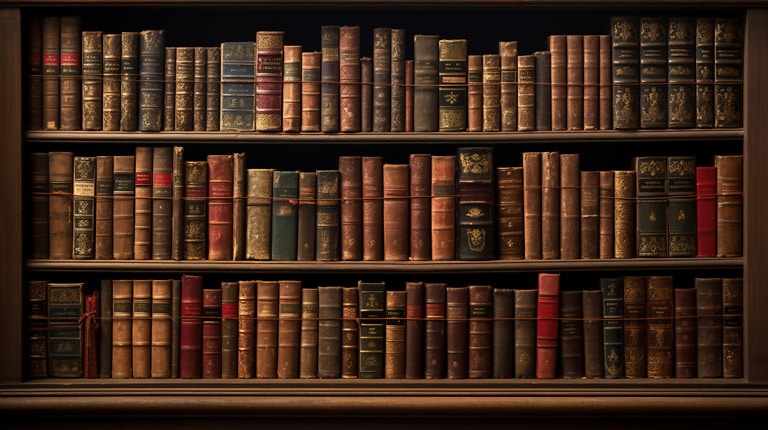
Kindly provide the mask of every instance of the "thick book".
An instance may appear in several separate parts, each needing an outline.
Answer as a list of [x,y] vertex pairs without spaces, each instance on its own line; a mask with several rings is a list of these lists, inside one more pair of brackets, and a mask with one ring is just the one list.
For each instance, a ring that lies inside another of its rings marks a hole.
[[151,279],[151,365],[150,370],[152,378],[171,378],[171,373],[172,317],[172,279]]
[[176,47],[175,76],[175,82],[174,125],[174,129],[178,131],[189,131],[193,130],[194,124],[194,73],[195,69],[194,65],[195,47]]
[[615,194],[615,173],[611,170],[602,170],[599,174],[599,240],[599,259],[606,259],[615,258],[615,225],[614,216],[615,204],[614,200]]
[[468,286],[450,286],[446,288],[446,315],[445,320],[446,356],[446,378],[451,379],[464,379],[468,378],[469,326],[468,311],[469,301],[469,291]]
[[458,260],[488,260],[496,258],[496,242],[495,197],[496,192],[495,177],[494,152],[492,147],[460,147],[457,151],[456,191],[458,195],[458,201],[456,206],[457,216],[457,226],[456,255]]
[[131,346],[132,356],[131,362],[132,378],[151,378],[152,334],[151,328],[152,320],[152,279],[133,279],[132,306],[132,312],[131,316],[132,324]]
[[409,164],[399,164],[383,163],[383,256],[385,261],[401,261],[408,260],[410,248],[409,231],[410,208],[409,195],[409,183],[410,175]]
[[277,377],[283,379],[294,379],[299,378],[302,319],[302,284],[301,280],[281,279],[279,283],[278,298],[278,320]]
[[183,260],[203,260],[207,258],[207,243],[208,203],[207,199],[208,193],[208,163],[204,161],[184,161],[183,220]]
[[538,289],[515,289],[514,318],[514,374],[515,378],[536,378],[537,346],[537,327],[538,323],[537,319]]
[[541,153],[541,257],[544,259],[560,259],[560,245],[561,235],[560,231],[561,213],[561,198],[562,194],[561,181],[560,153],[553,151],[545,151]]
[[560,306],[559,313],[560,317],[558,334],[559,338],[558,351],[559,375],[563,378],[581,378],[585,376],[584,367],[585,363],[583,313],[583,290],[566,290],[560,292]]
[[390,69],[391,75],[390,79],[391,93],[391,98],[390,131],[395,132],[401,132],[406,131],[405,119],[406,105],[405,101],[406,81],[406,30],[402,28],[391,28],[391,49],[390,60],[391,64]]
[[255,123],[256,131],[267,132],[282,131],[283,67],[284,31],[278,30],[270,31],[269,30],[256,31],[255,88],[256,97],[255,102]]
[[667,230],[667,206],[668,180],[667,156],[639,156],[634,159],[636,178],[636,188],[635,193],[637,198],[636,209],[636,236],[637,242],[636,257],[666,257],[668,253]]
[[641,16],[639,20],[639,49],[640,71],[640,128],[648,129],[668,128],[668,86],[667,82],[668,58],[668,18],[664,16]]
[[317,212],[316,235],[316,248],[315,257],[317,261],[337,261],[340,257],[340,246],[339,239],[340,223],[339,190],[340,174],[339,170],[329,169],[316,170],[317,176]]
[[647,328],[647,378],[671,378],[675,376],[674,343],[674,284],[672,275],[650,275],[647,279],[647,315],[648,319]]
[[634,258],[636,255],[636,192],[636,170],[616,170],[614,173],[614,241],[614,258]]
[[714,165],[716,169],[716,249],[718,257],[738,257],[743,255],[743,155],[715,155],[714,160]]
[[222,322],[221,315],[221,310],[222,292],[220,288],[203,288],[202,329],[202,369],[201,378],[206,379],[217,379],[221,378],[221,369],[222,365],[221,358],[222,339],[221,326]]
[[65,151],[48,152],[48,169],[49,173],[48,180],[49,198],[48,211],[48,246],[49,252],[48,259],[71,259],[73,255],[73,185],[74,178],[73,165],[74,153]]
[[246,236],[247,226],[246,222],[247,200],[247,179],[246,156],[246,152],[235,152],[233,155],[233,225],[232,229],[233,233],[233,251],[232,258],[235,260],[241,260],[245,259],[246,251]]
[[271,251],[271,259],[277,261],[296,260],[297,246],[298,206],[296,202],[299,197],[299,171],[275,170],[273,174],[272,196]]
[[60,67],[59,108],[60,130],[82,130],[82,18],[78,16],[62,16],[60,20],[60,42],[59,51]]
[[432,155],[431,162],[431,223],[431,260],[455,260],[456,226],[456,185],[455,181],[456,173],[456,155]]
[[587,378],[602,378],[604,374],[603,359],[603,330],[602,307],[602,292],[598,288],[593,290],[583,290],[582,295],[582,305],[584,348],[584,376]]
[[256,50],[254,41],[230,41],[221,43],[221,60],[220,111],[220,131],[255,131],[255,67]]
[[535,83],[534,94],[535,106],[534,113],[535,129],[538,131],[545,131],[552,130],[552,104],[551,67],[551,51],[537,51],[533,53],[534,59]]
[[77,259],[93,259],[95,255],[95,214],[96,156],[85,156],[79,155],[73,157],[73,212],[72,216],[73,234],[72,258]]
[[278,320],[279,308],[279,281],[273,280],[257,280],[255,307],[256,326],[255,335],[255,348],[256,378],[277,378],[277,355],[279,334],[278,330],[279,324]]
[[697,374],[697,321],[696,298],[696,288],[686,287],[684,288],[674,288],[674,309],[673,314],[674,320],[674,378],[695,378]]
[[425,285],[423,281],[407,281],[405,284],[406,301],[405,306],[405,363],[404,377],[408,379],[420,379],[424,377],[425,312]]
[[603,335],[603,346],[604,378],[609,379],[624,379],[624,323],[624,277],[601,277],[599,281],[602,295]]
[[101,130],[103,121],[102,117],[103,109],[103,32],[95,30],[82,31],[82,38],[81,42],[82,52],[82,81],[81,85],[82,97],[82,130]]
[[339,84],[340,76],[340,26],[336,25],[322,25],[320,31],[321,62],[320,67],[321,78],[320,91],[320,131],[325,132],[332,133],[340,131],[340,90]]
[[43,16],[42,21],[41,49],[42,55],[42,98],[41,102],[42,122],[42,130],[58,130],[60,126],[60,40],[61,16]]
[[[341,378],[346,379],[355,379],[359,377],[360,361],[360,294],[358,286],[354,286],[342,287],[342,295],[341,310],[342,314],[341,327]],[[383,327],[381,329],[383,335]]]
[[138,260],[147,260],[151,259],[152,236],[152,208],[153,202],[152,195],[153,153],[153,147],[149,146],[137,146],[135,149],[135,169],[134,194],[135,198],[134,211],[134,258]]
[[391,129],[391,51],[392,45],[391,28],[387,27],[377,27],[373,29],[372,70],[372,101],[373,105],[372,110],[372,131],[377,132],[389,132]]
[[283,76],[282,123],[282,132],[301,132],[302,90],[302,45],[284,45],[283,50]]
[[[32,152],[29,156],[30,158],[29,171],[30,206],[29,210],[30,246],[30,257],[37,259],[47,259],[49,255],[49,152]],[[108,255],[111,259],[111,248]]]
[[318,312],[317,367],[317,378],[341,378],[342,318],[342,286],[318,286]]
[[[469,54],[467,58],[467,131],[474,132],[482,131],[483,123],[483,57],[479,54]],[[517,104],[517,97],[515,101]]]
[[599,37],[599,130],[608,130],[613,128],[612,85],[612,58],[611,54],[612,48],[612,40],[610,34],[601,34]]
[[717,225],[716,221],[717,209],[716,183],[717,173],[715,166],[696,166],[696,238],[697,252],[696,256],[701,257],[715,257],[717,254]]
[[600,115],[599,105],[600,101],[599,93],[600,89],[600,42],[599,35],[595,34],[583,35],[583,92],[582,96],[583,100],[583,130],[595,130],[599,129]]
[[567,35],[563,34],[554,34],[548,36],[548,51],[550,52],[551,112],[551,129],[554,131],[562,131],[567,129],[567,54]]
[[208,200],[207,204],[208,214],[208,230],[207,234],[208,244],[208,260],[232,260],[233,250],[233,158],[233,154],[211,154],[207,156],[208,170]]
[[176,59],[177,47],[170,46],[165,46],[164,89],[164,106],[163,131],[173,131],[175,130],[176,76]]
[[247,190],[246,225],[246,259],[259,260],[267,260],[271,259],[272,217],[273,169],[269,168],[247,169]]
[[24,342],[25,376],[30,379],[44,378],[48,377],[48,327],[47,280],[31,280],[26,282],[25,289],[25,306],[26,332]]
[[172,256],[172,243],[173,189],[173,147],[153,147],[152,176],[152,260],[170,260]]
[[28,130],[42,130],[42,65],[43,61],[42,44],[42,26],[43,18],[39,15],[30,17],[25,35],[27,41],[25,71],[28,77],[25,87],[26,91],[25,101],[27,102],[27,115],[25,125]]
[[121,78],[122,56],[122,33],[105,33],[102,38],[103,50],[103,72],[102,77],[103,81],[102,90],[103,99],[102,108],[102,130],[107,131],[116,131],[120,130],[121,115]]
[[362,201],[362,260],[367,261],[376,261],[384,259],[384,184],[383,156],[363,156],[361,161]]
[[318,377],[319,330],[319,289],[316,287],[306,287],[301,290],[301,313],[300,336],[299,363],[299,368],[298,377],[304,379],[313,379]]
[[502,260],[524,259],[524,227],[523,204],[523,166],[503,166],[496,168],[497,188],[496,200],[498,239],[498,258]]
[[542,152],[536,152],[530,151],[522,153],[523,183],[523,209],[524,237],[523,241],[524,247],[524,258],[527,260],[542,258]]
[[743,75],[744,25],[742,17],[732,17],[720,16],[715,18],[714,23],[714,124],[715,128],[725,128],[742,127],[743,118],[742,107]]
[[536,346],[536,367],[535,376],[539,379],[547,379],[556,378],[557,372],[559,333],[560,273],[538,273],[537,317]]
[[113,379],[132,378],[132,338],[132,306],[133,280],[129,279],[112,279],[112,309],[111,378]]
[[321,52],[317,51],[312,51],[308,52],[302,52],[301,73],[301,132],[316,132],[320,131],[321,81]]
[[491,377],[500,379],[515,378],[515,325],[516,321],[515,316],[515,289],[511,288],[497,288],[493,289],[493,297],[492,302],[493,310],[492,333],[492,370]]
[[99,378],[111,378],[112,374],[112,363],[113,307],[113,288],[111,279],[101,279],[99,287],[99,294],[100,302],[99,307],[100,311],[99,332],[99,337],[98,341],[99,347]]
[[203,284],[202,276],[184,274],[181,278],[181,309],[179,369],[179,377],[185,379],[197,379],[202,377],[202,340]]
[[640,129],[640,67],[639,20],[638,16],[612,16],[611,20],[612,76],[613,86],[612,90],[613,110],[613,128],[618,130],[627,129]]
[[409,155],[409,168],[410,176],[409,195],[410,201],[409,221],[410,259],[416,261],[430,260],[432,247],[431,222],[431,180],[432,154],[414,153]]
[[483,71],[482,75],[483,89],[483,131],[490,132],[501,130],[501,108],[500,101],[501,91],[500,87],[501,79],[501,62],[499,53],[483,54]]
[[238,284],[238,340],[237,377],[241,379],[254,378],[256,374],[256,370],[255,366],[256,360],[256,296],[257,280],[240,280]]
[[568,34],[566,37],[566,130],[584,130],[584,69],[585,65],[584,36],[580,34]]
[[560,208],[560,259],[581,259],[581,174],[579,153],[560,154],[560,187],[561,191]]
[[599,196],[600,188],[600,171],[580,171],[580,257],[583,259],[595,259],[599,258],[600,224],[600,200]]
[[83,282],[47,282],[48,350],[48,376],[54,378],[78,378],[84,376],[83,347],[83,330],[79,320],[84,313],[85,307],[84,297],[85,293],[85,286]]
[[648,277],[641,275],[624,276],[623,284],[624,290],[624,365],[626,378],[647,378],[647,349],[648,311],[647,307],[648,287]]
[[362,220],[362,209],[363,205],[362,194],[362,156],[356,155],[341,155],[338,159],[338,168],[340,179],[339,186],[340,242],[341,260],[350,261],[362,259]]
[[[517,112],[518,116],[517,121],[517,129],[520,131],[531,131],[536,130],[537,108],[544,108],[544,106],[537,104],[537,94],[538,90],[536,80],[536,57],[532,54],[526,54],[517,56],[518,63],[517,67],[518,71],[518,77]],[[489,132],[495,130],[485,130]]]
[[694,279],[694,286],[696,293],[697,360],[697,378],[719,378],[723,376],[723,286],[722,278],[716,277],[699,277]]
[[164,59],[165,51],[165,31],[161,29],[142,30],[139,34],[139,64],[138,101],[138,131],[159,131],[163,130],[164,103],[163,82],[165,63]]
[[722,279],[723,329],[722,339],[723,345],[723,368],[723,378],[742,378],[744,373],[744,318],[743,311],[744,307],[743,290],[743,278],[739,277],[726,277]]
[[226,379],[233,379],[238,377],[238,350],[239,338],[238,330],[239,316],[238,312],[239,304],[239,281],[221,281],[221,288],[221,378]]
[[485,379],[493,377],[494,316],[493,310],[494,288],[489,285],[468,285],[468,307],[467,311],[468,325],[468,379]]
[[426,282],[424,286],[425,306],[424,310],[425,314],[424,351],[424,379],[442,379],[446,377],[446,294],[447,284],[443,282]]
[[386,284],[382,282],[359,280],[358,284],[359,300],[359,362],[358,375],[359,379],[383,378],[385,366],[385,341],[386,301]]
[[406,343],[406,329],[405,325],[406,301],[406,291],[402,290],[391,290],[385,292],[385,332],[384,337],[385,341],[384,350],[384,378],[389,379],[403,379],[405,375]]
[[438,92],[439,131],[466,131],[467,124],[467,39],[439,39],[438,76],[439,83]]
[[205,110],[205,131],[219,131],[220,127],[221,91],[220,80],[221,82],[221,50],[220,46],[206,47],[207,54],[206,69],[206,87]]
[[681,155],[679,156],[668,156],[667,163],[668,196],[667,207],[667,231],[668,253],[669,257],[695,257],[697,253],[697,212],[696,189],[696,156]]
[[517,84],[518,78],[518,41],[512,40],[510,41],[499,41],[498,46],[498,51],[501,61],[500,101],[501,109],[501,131],[518,131],[518,115],[517,111],[518,103],[518,88]]
[[113,221],[114,159],[114,155],[97,155],[96,160],[95,199],[96,203],[94,221],[94,258],[100,260],[112,259],[113,255]]
[[314,171],[301,171],[299,174],[299,192],[297,222],[297,260],[302,261],[315,261],[316,244],[317,188],[317,173]]
[[439,110],[438,106],[439,92],[439,72],[438,68],[439,58],[439,35],[433,34],[415,34],[413,48],[414,68],[414,99],[413,103],[414,117],[414,132],[432,132],[439,131]]
[[695,128],[696,119],[696,18],[691,16],[669,16],[668,21],[668,68],[667,72],[668,90],[668,128]]
[[714,128],[714,17],[698,16],[696,20],[695,53],[695,119],[697,128]]
[[206,114],[207,108],[206,104],[207,98],[207,48],[199,46],[195,46],[194,51],[193,84],[193,94],[192,99],[193,103],[192,110],[192,129],[195,131],[205,131],[206,127]]

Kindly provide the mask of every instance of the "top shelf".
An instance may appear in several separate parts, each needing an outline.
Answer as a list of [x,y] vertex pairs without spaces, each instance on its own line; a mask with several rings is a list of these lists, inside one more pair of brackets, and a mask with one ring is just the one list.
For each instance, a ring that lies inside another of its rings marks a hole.
[[[447,5],[480,7],[480,6],[507,7],[549,7],[572,6],[584,7],[589,6],[624,6],[638,8],[638,2],[633,0],[418,0],[315,0],[311,1],[303,0],[164,0],[157,1],[151,0],[0,0],[0,4],[30,6],[43,6],[47,5],[58,6],[76,5],[80,7],[92,5],[101,7],[110,5],[125,6],[133,5],[142,6],[194,5],[211,7],[252,5],[259,6],[305,6],[309,5],[317,7],[330,6],[378,7],[429,6],[445,7]],[[648,7],[653,6],[662,7],[695,6],[700,8],[708,6],[723,7],[723,0],[645,0],[642,5]],[[762,6],[768,5],[768,0],[736,0],[728,3],[730,7]]]

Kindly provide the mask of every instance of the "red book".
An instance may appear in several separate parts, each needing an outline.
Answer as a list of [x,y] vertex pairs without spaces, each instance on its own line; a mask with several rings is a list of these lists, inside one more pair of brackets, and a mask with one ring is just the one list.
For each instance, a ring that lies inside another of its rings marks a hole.
[[181,281],[181,313],[179,369],[180,378],[201,378],[202,374],[202,325],[203,285],[201,276],[193,275],[183,275]]
[[86,295],[85,300],[85,315],[83,329],[83,347],[84,351],[83,358],[83,377],[88,378],[99,378],[99,344],[98,340],[99,334],[99,316],[100,318],[99,305],[100,299],[98,290],[94,290],[91,294]]
[[536,346],[536,377],[540,379],[556,377],[557,363],[558,326],[559,306],[559,283],[560,275],[553,273],[538,273],[537,331]]
[[256,86],[256,98],[255,107],[257,131],[282,131],[282,92],[284,31],[256,31],[256,70],[255,74]]
[[208,205],[208,260],[231,260],[233,255],[233,154],[224,155],[208,155],[207,159],[209,175],[208,179],[208,194],[209,198]]
[[717,210],[716,203],[716,167],[712,166],[697,166],[696,171],[697,225],[697,257],[716,257],[716,214]]

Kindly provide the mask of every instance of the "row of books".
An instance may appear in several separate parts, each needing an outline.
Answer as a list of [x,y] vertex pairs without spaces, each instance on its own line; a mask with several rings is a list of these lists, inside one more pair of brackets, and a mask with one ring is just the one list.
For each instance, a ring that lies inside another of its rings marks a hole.
[[31,377],[173,378],[412,378],[416,379],[517,378],[742,378],[742,363],[742,278],[695,278],[692,285],[678,285],[671,275],[631,275],[599,279],[599,286],[583,290],[560,284],[559,273],[538,273],[538,284],[519,288],[495,288],[489,285],[450,285],[444,282],[405,282],[403,286],[362,280],[353,286],[309,286],[298,280],[251,280],[212,282],[197,275],[183,275],[181,279],[106,279],[94,288],[82,282],[30,281],[29,313],[30,371]]
[[742,127],[742,77],[743,23],[737,18],[612,16],[610,34],[550,34],[545,50],[519,54],[517,41],[499,41],[497,52],[478,54],[468,53],[468,39],[445,39],[433,34],[413,35],[413,60],[405,57],[406,30],[381,26],[373,29],[373,47],[368,56],[360,47],[360,26],[320,26],[321,51],[311,51],[284,42],[284,31],[257,31],[255,41],[225,42],[213,47],[166,46],[164,29],[104,34],[97,30],[82,31],[81,18],[73,16],[33,17],[30,27],[30,96],[29,129],[55,130],[330,132],[393,132],[577,130]]
[[246,153],[208,155],[206,160],[185,160],[183,147],[138,146],[134,155],[79,156],[67,151],[33,153],[31,163],[32,186],[31,257],[42,259],[240,260],[354,261],[574,259],[657,257],[742,257],[743,199],[743,155],[716,155],[714,165],[696,166],[696,156],[635,156],[632,170],[585,171],[580,168],[579,154],[552,152],[523,152],[520,166],[499,166],[492,147],[458,147],[456,155],[410,154],[407,163],[386,163],[383,156],[341,155],[333,169],[309,171],[246,167]]

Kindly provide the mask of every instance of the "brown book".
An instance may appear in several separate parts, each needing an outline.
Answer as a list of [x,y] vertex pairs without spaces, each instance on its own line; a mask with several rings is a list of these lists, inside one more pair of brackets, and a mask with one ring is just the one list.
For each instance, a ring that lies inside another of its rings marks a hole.
[[320,131],[320,80],[321,52],[317,51],[311,52],[302,52],[301,74],[301,132],[316,132]]
[[42,27],[43,17],[39,16],[31,16],[27,25],[25,35],[27,42],[27,54],[25,68],[28,78],[26,85],[27,94],[25,100],[27,103],[27,117],[25,125],[28,130],[42,130],[42,69],[43,65],[42,38]]
[[135,379],[151,377],[151,356],[152,334],[151,330],[152,318],[152,279],[134,279],[132,287],[132,327],[131,346],[132,354],[131,365],[132,377]]
[[399,28],[391,28],[391,51],[390,58],[391,64],[390,68],[391,74],[390,82],[391,86],[391,111],[390,120],[391,122],[390,131],[395,132],[401,132],[405,131],[405,115],[406,105],[405,103],[406,43],[405,39],[406,33],[405,29]]
[[274,184],[272,180],[274,169],[266,168],[262,169],[248,169],[247,189],[246,228],[246,259],[261,260],[269,260],[271,255],[272,188]]
[[341,318],[341,378],[350,379],[358,378],[359,362],[359,328],[358,324],[359,314],[359,295],[357,286],[350,287],[342,287]]
[[674,354],[675,378],[695,378],[697,375],[697,341],[696,337],[697,331],[696,288],[674,288]]
[[361,91],[360,82],[361,78],[360,59],[360,26],[339,26],[339,88],[340,132],[361,132]]
[[604,366],[603,361],[603,334],[602,311],[602,292],[599,290],[584,290],[582,293],[582,304],[584,347],[584,376],[587,378],[602,378]]
[[446,377],[449,379],[466,379],[468,376],[469,327],[468,312],[468,294],[469,290],[468,286],[446,287],[446,324],[445,328],[446,344],[446,366],[447,364]]
[[329,133],[338,132],[340,129],[340,95],[339,91],[340,69],[340,58],[339,54],[340,42],[340,27],[337,25],[322,25],[320,31],[321,36],[320,89],[320,131]]
[[81,39],[82,53],[82,81],[81,85],[82,97],[82,130],[101,130],[103,121],[102,117],[103,109],[103,84],[102,80],[103,72],[103,31],[82,31]]
[[193,83],[193,131],[206,131],[206,116],[207,108],[206,104],[207,98],[207,48],[203,47],[194,47],[194,54]]
[[95,191],[96,157],[78,155],[73,157],[73,201],[72,206],[73,210],[72,219],[73,232],[72,259],[93,259],[95,255]]
[[567,36],[563,34],[557,34],[548,36],[548,49],[551,55],[551,111],[552,131],[559,131],[567,130],[567,91],[568,87],[567,83],[568,73],[567,46]]
[[233,260],[241,260],[245,259],[246,251],[246,235],[247,183],[246,152],[237,152],[233,154],[233,199],[232,208],[233,212],[232,243],[233,247],[232,256]]
[[466,103],[467,91],[467,39],[462,39],[439,39],[438,78],[439,82],[438,97],[439,131],[465,131],[467,127],[467,107]]
[[671,378],[675,376],[674,345],[674,327],[673,323],[674,309],[674,286],[672,276],[652,275],[647,277],[647,313],[648,321],[647,348],[647,378]]
[[501,81],[501,62],[499,54],[483,54],[483,131],[501,131],[500,83]]
[[65,151],[48,152],[49,164],[48,168],[49,174],[48,184],[49,188],[49,197],[48,214],[49,254],[48,259],[71,259],[73,255],[73,184],[74,153]]
[[542,258],[542,152],[524,152],[522,155],[523,179],[523,205],[524,227],[524,256],[526,260]]
[[744,352],[743,332],[744,326],[743,320],[744,318],[743,311],[744,307],[743,294],[743,278],[739,277],[725,277],[722,281],[723,294],[722,298],[723,304],[723,332],[722,336],[723,340],[723,378],[742,378],[744,373],[744,366],[743,362]]
[[96,157],[96,170],[95,195],[96,199],[95,218],[95,258],[101,260],[113,258],[113,221],[114,157],[111,155],[100,155]]
[[409,224],[410,228],[410,259],[414,261],[430,260],[432,247],[431,220],[431,182],[432,154],[409,154],[409,160],[410,186],[409,184],[410,206]]
[[178,47],[176,51],[175,100],[174,112],[175,118],[174,122],[176,131],[188,131],[193,130],[194,120],[193,104],[194,96],[194,59],[195,51],[194,47]]
[[612,120],[613,116],[612,99],[612,78],[611,35],[602,33],[599,37],[599,130],[608,130],[613,128]]
[[238,363],[237,374],[239,379],[255,378],[256,372],[255,364],[256,362],[255,348],[256,342],[256,291],[257,281],[253,280],[240,280],[238,288]]
[[299,362],[299,378],[306,379],[313,379],[318,377],[319,327],[319,291],[317,287],[310,287],[301,289],[301,314]]
[[232,379],[238,377],[238,346],[239,340],[238,327],[239,317],[238,313],[239,303],[239,282],[222,281],[221,287],[221,379]]
[[584,41],[583,35],[568,34],[566,38],[566,126],[567,130],[584,130]]
[[599,258],[600,232],[600,199],[599,195],[600,189],[600,171],[580,171],[580,257],[583,259],[595,259]]
[[447,284],[442,282],[428,282],[424,284],[425,304],[425,329],[424,356],[425,360],[424,379],[442,379],[446,377],[446,294]]
[[434,132],[439,130],[438,115],[438,90],[439,72],[438,68],[439,56],[439,35],[433,34],[415,34],[414,39],[414,48],[413,52],[414,64],[414,132]]
[[624,353],[625,377],[631,379],[647,377],[647,330],[648,326],[647,313],[647,276],[624,276]]
[[406,341],[406,328],[405,324],[406,320],[406,291],[402,290],[395,291],[391,290],[386,292],[386,302],[385,307],[386,311],[385,330],[384,337],[385,341],[384,364],[384,377],[388,379],[401,379],[405,377]]
[[493,294],[492,355],[492,377],[499,379],[515,378],[515,364],[514,360],[515,354],[515,333],[514,329],[515,323],[515,290],[511,288],[497,288],[493,289]]
[[233,248],[233,155],[229,154],[207,155],[208,172],[208,260],[232,260]]
[[517,131],[518,129],[518,65],[518,41],[499,41],[498,46],[498,50],[501,60],[500,65],[501,69],[500,94],[501,118],[501,131]]
[[583,302],[582,290],[569,290],[560,292],[560,306],[559,313],[560,317],[559,330],[559,342],[558,355],[560,366],[560,373],[563,378],[582,378],[585,376],[584,369],[584,349]]
[[172,183],[171,194],[171,259],[176,260],[184,260],[184,197],[185,173],[184,146],[174,146],[172,152],[172,168],[171,179]]
[[524,259],[524,254],[523,184],[523,166],[506,167],[497,167],[497,187],[498,241],[499,259],[503,260]]
[[560,259],[560,245],[561,199],[562,191],[560,187],[561,168],[560,167],[560,154],[557,152],[546,151],[541,153],[541,235],[542,259]]
[[269,280],[258,280],[256,290],[256,340],[255,344],[256,356],[256,378],[277,378],[277,370],[278,329],[279,297],[279,281]]
[[340,256],[339,235],[340,213],[339,204],[339,181],[340,174],[338,170],[322,170],[317,170],[317,212],[316,235],[316,251],[315,255],[317,261],[338,261]]
[[58,130],[60,126],[60,38],[61,20],[60,16],[44,16],[42,23],[42,99],[41,105],[42,115],[42,129],[47,130]]
[[114,155],[113,176],[114,181],[113,192],[113,259],[134,259],[134,234],[135,202],[134,198],[135,192],[135,155]]
[[614,258],[635,258],[635,238],[636,230],[635,226],[636,220],[635,216],[636,212],[636,172],[633,170],[615,170],[614,176]]
[[456,189],[455,181],[456,155],[433,155],[431,161],[431,193],[432,197],[431,206],[431,254],[432,260],[455,260],[455,243]]
[[535,289],[515,289],[515,305],[514,315],[515,319],[514,328],[514,374],[516,378],[536,378],[536,359],[537,309],[538,291]]
[[493,377],[493,326],[494,322],[493,305],[493,288],[489,285],[468,285],[468,294],[468,379],[486,379]]
[[599,129],[599,120],[600,114],[599,107],[600,99],[599,95],[600,89],[600,44],[599,35],[583,35],[583,88],[582,92],[583,126],[583,130],[595,130]]
[[264,31],[256,31],[255,96],[255,117],[256,131],[282,131],[282,91],[284,31]]
[[317,176],[316,172],[303,171],[299,173],[299,195],[297,221],[297,261],[315,261],[316,242],[317,186]]
[[614,200],[615,188],[615,173],[611,170],[606,170],[599,173],[599,239],[599,259],[615,258],[615,223],[614,218],[615,204]]
[[172,255],[172,243],[173,189],[173,147],[153,147],[152,178],[152,260],[170,260]]
[[172,279],[154,279],[150,281],[152,294],[151,301],[151,361],[150,372],[152,378],[171,378],[172,311],[171,307],[172,293]]
[[383,156],[363,156],[361,161],[362,189],[362,257],[363,261],[375,261],[384,259],[384,204],[383,195],[384,191]]
[[302,86],[302,45],[285,45],[283,56],[283,90],[282,123],[284,132],[301,132]]
[[222,321],[221,316],[222,290],[219,288],[203,288],[202,317],[202,369],[201,378],[206,379],[217,379],[221,378],[222,356]]
[[338,157],[338,168],[340,175],[339,189],[340,203],[340,235],[341,261],[362,260],[362,156],[347,156],[343,155]]
[[280,280],[278,290],[278,333],[277,356],[277,377],[283,379],[294,379],[299,377],[299,366],[302,317],[302,282],[297,280]]
[[560,177],[561,190],[560,213],[560,259],[577,259],[581,258],[581,239],[580,235],[581,229],[581,185],[580,180],[581,178],[579,154],[560,154],[560,166],[561,170]]
[[119,33],[110,33],[108,34],[103,34],[102,40],[103,50],[103,73],[102,77],[103,81],[102,90],[103,99],[102,108],[102,130],[107,131],[116,131],[120,130],[121,113],[121,88],[122,46],[122,35]]
[[552,122],[551,69],[551,52],[547,51],[535,51],[533,54],[535,62],[535,107],[534,112],[536,128],[537,131],[550,131],[552,128]]
[[163,131],[175,131],[175,108],[176,98],[175,94],[176,88],[176,57],[177,47],[165,47],[164,91],[164,106]]
[[[31,248],[30,257],[37,259],[49,259],[49,152],[32,152],[30,155],[29,173],[30,187],[31,191],[29,217],[31,234]],[[108,254],[111,259],[111,246]],[[112,217],[110,209],[109,217]],[[111,191],[110,193],[110,203],[111,201]]]
[[31,379],[44,378],[48,377],[48,326],[47,281],[41,280],[29,280],[25,286],[25,317],[26,321],[25,348],[25,376]]
[[115,279],[112,282],[113,297],[112,306],[112,362],[111,379],[132,378],[132,310],[133,280]]
[[361,80],[360,78],[361,94],[361,132],[371,132],[373,129],[373,63],[372,58],[368,56],[362,56],[360,60]]
[[[342,286],[319,286],[318,291],[318,325],[317,366],[317,378],[341,378],[342,372]],[[358,338],[355,333],[354,340]]]
[[212,47],[207,47],[206,77],[205,126],[205,131],[219,131],[221,119],[220,111],[221,107],[221,88],[220,84],[221,78],[221,49],[219,45]]
[[183,216],[183,260],[204,260],[207,256],[207,245],[208,203],[207,199],[208,191],[208,164],[204,161],[186,161],[184,171],[185,178],[184,183]]
[[372,131],[377,132],[389,132],[391,129],[391,54],[392,44],[391,28],[387,27],[377,27],[373,29],[372,72],[373,84],[372,90],[373,102],[372,114],[373,118],[372,127]]
[[406,299],[405,312],[405,368],[404,377],[410,379],[420,379],[424,377],[424,365],[425,311],[424,282],[420,281],[406,281],[405,286]]
[[483,57],[479,54],[469,54],[467,58],[467,130],[471,132],[476,132],[483,131]]
[[384,163],[383,168],[383,252],[384,260],[390,261],[407,260],[409,256],[410,245],[409,236],[409,220],[410,216],[409,195],[409,187],[410,169],[409,164],[392,164]]
[[153,203],[152,194],[153,187],[152,183],[153,165],[153,148],[149,146],[137,146],[135,152],[135,183],[134,230],[134,259],[141,260],[146,260],[151,259],[152,251],[152,207]]
[[536,83],[536,67],[535,56],[531,54],[529,55],[519,55],[517,59],[518,61],[518,92],[517,99],[518,103],[517,108],[517,126],[519,131],[531,131],[536,129],[536,96],[537,92]]
[[139,33],[125,31],[121,33],[121,80],[120,103],[120,131],[138,131],[138,88],[139,66]]
[[170,365],[171,373],[171,378],[180,378],[181,332],[181,278],[171,279],[171,359]]
[[718,257],[738,257],[743,255],[743,155],[717,155],[713,158],[716,169],[716,203],[717,207],[716,216],[716,248]]
[[60,114],[60,130],[82,130],[82,47],[81,16],[62,16],[60,22],[60,44],[59,48],[60,66],[60,85],[59,92]]
[[722,278],[695,278],[693,286],[696,290],[697,340],[697,378],[719,378],[723,376],[723,295]]

